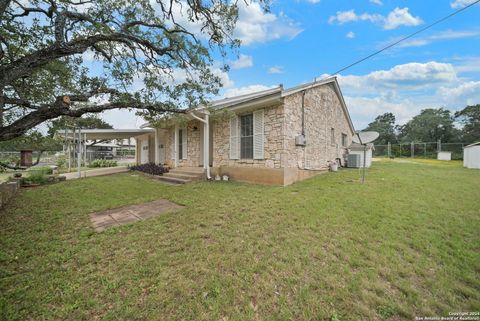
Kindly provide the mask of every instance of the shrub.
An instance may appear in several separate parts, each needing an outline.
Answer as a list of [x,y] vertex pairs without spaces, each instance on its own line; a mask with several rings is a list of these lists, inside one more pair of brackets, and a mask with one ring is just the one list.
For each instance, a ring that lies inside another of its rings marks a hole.
[[45,171],[39,170],[32,170],[34,171],[30,171],[28,176],[21,179],[21,183],[22,185],[35,184],[44,184],[48,183],[47,173]]
[[57,157],[56,165],[60,168],[62,168],[66,167],[67,161],[65,156],[63,155],[61,155]]
[[89,164],[88,167],[94,167],[92,168],[101,167],[113,167],[117,166],[117,161],[113,160],[100,159],[96,159]]
[[145,164],[130,166],[129,167],[130,170],[140,171],[148,174],[155,175],[164,175],[162,174],[168,172],[168,168],[165,167],[161,165],[158,165],[154,163],[148,163],[146,164]]
[[41,173],[45,175],[49,175],[53,173],[53,169],[51,167],[45,166],[37,166],[35,167],[31,167],[29,170],[30,175],[34,174],[38,174]]

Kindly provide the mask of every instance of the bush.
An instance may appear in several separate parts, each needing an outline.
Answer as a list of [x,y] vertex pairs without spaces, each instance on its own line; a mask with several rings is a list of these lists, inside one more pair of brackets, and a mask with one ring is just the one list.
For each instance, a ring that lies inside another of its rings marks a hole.
[[155,175],[164,175],[162,174],[168,172],[168,168],[165,167],[161,165],[158,165],[154,163],[148,163],[146,164],[145,164],[130,166],[129,167],[130,170],[140,171],[148,174]]
[[66,157],[63,155],[61,155],[57,157],[56,165],[60,168],[65,168],[67,163]]
[[34,171],[30,171],[28,177],[24,177],[20,180],[22,185],[35,184],[44,184],[48,183],[47,173],[45,171],[39,170],[32,170]]
[[99,167],[113,167],[117,166],[117,161],[113,160],[99,159],[97,159],[93,161],[87,166],[90,167],[96,168]]
[[38,175],[41,173],[44,175],[49,175],[53,173],[53,169],[51,167],[45,166],[38,166],[36,167],[31,167],[29,170],[30,175],[34,174]]

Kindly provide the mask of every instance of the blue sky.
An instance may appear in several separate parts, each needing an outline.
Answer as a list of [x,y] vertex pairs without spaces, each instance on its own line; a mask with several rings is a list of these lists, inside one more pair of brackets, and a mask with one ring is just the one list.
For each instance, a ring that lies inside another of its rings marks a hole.
[[[287,88],[330,74],[398,39],[474,1],[471,0],[360,0],[354,1],[312,0],[272,1],[270,13],[263,13],[258,5],[241,6],[236,34],[244,42],[237,55],[232,55],[228,58],[232,68],[228,73],[220,73],[224,84],[221,94],[229,96],[263,89],[280,84]],[[480,23],[480,3],[415,37],[340,74],[338,78],[356,129],[362,129],[379,114],[390,112],[395,114],[399,123],[404,123],[424,108],[445,107],[453,111],[463,108],[468,104],[480,103]],[[104,118],[118,128],[138,127],[143,120],[125,111],[111,111],[104,114]]]

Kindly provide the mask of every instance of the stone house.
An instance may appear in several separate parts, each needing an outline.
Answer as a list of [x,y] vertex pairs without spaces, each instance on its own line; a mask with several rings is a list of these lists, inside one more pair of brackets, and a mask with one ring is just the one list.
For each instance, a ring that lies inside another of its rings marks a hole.
[[329,163],[339,159],[343,162],[347,147],[351,143],[354,128],[336,78],[331,78],[295,87],[286,90],[281,86],[263,91],[215,101],[208,106],[192,110],[182,122],[171,120],[148,134],[137,137],[137,163],[153,162],[167,165],[173,168],[202,168],[208,179],[217,175],[227,175],[234,180],[276,185],[287,185],[320,173],[328,169]]

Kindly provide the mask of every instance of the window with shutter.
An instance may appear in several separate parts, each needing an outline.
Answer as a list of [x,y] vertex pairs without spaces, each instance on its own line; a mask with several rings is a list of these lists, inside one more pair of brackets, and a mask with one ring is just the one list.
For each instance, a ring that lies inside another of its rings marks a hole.
[[239,143],[238,122],[238,118],[237,116],[233,116],[230,120],[230,159],[238,159],[239,157]]
[[253,112],[253,159],[264,159],[264,122],[264,109]]

